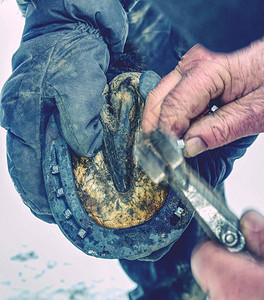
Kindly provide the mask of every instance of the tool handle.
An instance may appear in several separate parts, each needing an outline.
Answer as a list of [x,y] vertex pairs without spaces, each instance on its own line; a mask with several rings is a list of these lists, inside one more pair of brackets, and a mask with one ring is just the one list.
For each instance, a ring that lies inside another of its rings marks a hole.
[[[245,240],[243,235],[239,228],[239,219],[228,209],[220,195],[209,188],[206,182],[197,178],[197,177],[193,172],[189,170],[188,175],[188,186],[181,189],[184,204],[191,210],[195,212],[195,217],[203,229],[210,238],[218,241],[226,246],[230,252],[241,252],[245,247]],[[179,187],[177,183],[170,182],[170,186],[178,191],[179,191]]]
[[181,195],[183,201],[187,208],[195,213],[194,215],[203,229],[211,239],[216,240],[225,245],[230,251],[235,252],[243,250],[245,246],[245,240],[239,228],[239,219],[226,207],[224,199],[213,190],[206,181],[199,177],[186,163],[183,155],[183,151],[180,141],[172,137],[168,136],[158,130],[146,136],[139,135],[134,153],[137,159],[138,163],[144,170],[153,182],[158,183],[162,181],[167,184],[179,194]]

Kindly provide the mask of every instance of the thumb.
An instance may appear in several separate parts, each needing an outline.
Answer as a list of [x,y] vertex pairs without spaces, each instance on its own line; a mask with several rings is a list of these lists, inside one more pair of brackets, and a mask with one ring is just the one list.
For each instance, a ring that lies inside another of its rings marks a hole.
[[[100,41],[94,40],[94,46],[87,50],[87,39],[83,39],[79,45],[74,51],[70,51],[67,58],[60,58],[54,63],[55,67],[48,81],[50,88],[50,92],[54,93],[59,114],[57,119],[62,134],[66,141],[75,152],[81,156],[90,157],[95,155],[102,145],[103,133],[103,129],[100,120],[100,114],[105,101],[103,93],[107,80],[104,72],[108,66],[108,51],[105,44]],[[80,61],[83,63],[75,63]],[[105,56],[105,63],[103,60]]]
[[223,106],[214,113],[204,117],[194,122],[186,132],[184,138],[186,143],[185,154],[186,157],[192,157],[207,150],[217,148],[230,143],[240,138],[260,133],[264,130],[264,121],[263,117],[264,111],[263,101],[264,99],[261,89],[259,89],[239,99],[229,103]]
[[264,258],[264,217],[256,211],[251,210],[251,211],[246,212],[241,218],[241,228],[246,239],[247,245],[247,246],[253,253],[262,258]]
[[263,294],[264,295],[262,279],[264,273],[263,266],[253,261],[250,257],[243,253],[230,253],[223,248],[211,242],[206,242],[199,245],[194,249],[191,260],[191,265],[193,274],[196,280],[204,291],[210,296],[210,299],[230,299],[234,300],[263,299]]
[[[215,287],[222,279],[226,280],[228,276],[227,271],[231,270],[235,270],[238,265],[242,262],[234,260],[234,258],[231,253],[227,252],[224,248],[220,247],[212,242],[208,241],[197,245],[192,254],[191,261],[191,266],[194,277],[205,293],[210,293],[213,287],[218,289],[220,287]],[[220,291],[217,293],[220,294]]]
[[99,78],[99,71],[98,74],[94,74],[94,76],[97,80],[92,81],[90,76],[85,76],[84,80],[79,80],[78,84],[69,82],[61,93],[59,89],[60,95],[56,98],[56,102],[59,113],[56,118],[63,136],[72,149],[79,155],[86,157],[91,157],[95,155],[102,145],[103,133],[103,129],[100,120],[100,113],[104,103],[104,99],[102,92],[106,83],[104,79],[104,73]]

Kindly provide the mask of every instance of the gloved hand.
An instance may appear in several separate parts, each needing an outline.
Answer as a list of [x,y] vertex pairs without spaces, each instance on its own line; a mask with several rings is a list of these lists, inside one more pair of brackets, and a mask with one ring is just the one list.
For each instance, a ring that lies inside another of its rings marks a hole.
[[54,222],[46,196],[42,172],[42,144],[46,126],[51,114],[54,113],[58,124],[65,139],[74,151],[80,155],[88,157],[95,155],[102,145],[102,137],[103,133],[99,118],[104,101],[102,94],[106,84],[106,73],[111,55],[122,52],[127,35],[128,30],[126,13],[118,0],[98,0],[66,1],[40,0],[33,5],[30,1],[18,0],[26,14],[26,23],[21,45],[13,57],[12,65],[13,73],[2,89],[0,117],[2,126],[7,129],[7,154],[9,171],[17,189],[26,205],[40,218],[48,222]]

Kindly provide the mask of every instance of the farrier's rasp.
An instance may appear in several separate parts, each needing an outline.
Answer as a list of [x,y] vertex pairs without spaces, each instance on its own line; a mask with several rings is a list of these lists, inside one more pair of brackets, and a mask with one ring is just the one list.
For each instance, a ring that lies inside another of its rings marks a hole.
[[227,247],[229,251],[234,252],[243,250],[245,246],[245,239],[239,228],[239,220],[227,207],[219,194],[212,189],[207,182],[201,178],[185,162],[183,154],[183,149],[184,145],[182,140],[179,140],[163,133],[159,129],[149,134],[145,134],[139,133],[137,137],[137,142],[134,154],[138,162],[151,179],[156,183],[165,182],[169,184],[173,190],[181,191],[182,200],[188,209],[194,212],[195,217],[201,226],[210,238],[219,242]]

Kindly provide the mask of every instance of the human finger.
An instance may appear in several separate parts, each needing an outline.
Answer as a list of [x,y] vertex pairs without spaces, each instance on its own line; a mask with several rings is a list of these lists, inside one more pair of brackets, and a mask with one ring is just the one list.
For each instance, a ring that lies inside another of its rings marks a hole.
[[204,117],[194,122],[186,132],[184,138],[186,143],[185,154],[186,157],[192,157],[204,151],[222,146],[242,137],[253,135],[264,131],[264,97],[262,89],[259,89],[239,99],[229,103],[219,109],[214,113]]
[[156,87],[149,92],[147,97],[142,122],[142,126],[144,133],[148,133],[157,129],[159,125],[160,109],[164,98],[174,86],[178,84],[182,77],[178,70],[176,68],[166,76],[158,83]]
[[194,119],[204,111],[211,99],[213,99],[222,94],[225,84],[223,78],[228,76],[225,70],[217,64],[213,62],[207,61],[201,64],[200,62],[186,63],[188,66],[185,65],[185,61],[178,65],[183,75],[179,83],[172,88],[161,103],[159,125],[163,132],[174,135],[180,138],[189,127],[190,125],[190,121]]
[[260,258],[264,258],[264,217],[259,213],[256,211],[252,210],[247,212],[241,217],[241,220],[240,225],[246,240],[247,246],[250,250]]
[[263,299],[264,294],[264,290],[262,282],[262,279],[264,275],[264,270],[263,266],[257,263],[244,254],[237,254],[231,253],[219,246],[211,242],[205,242],[198,246],[193,252],[191,260],[191,265],[193,274],[196,280],[204,291],[208,294],[210,300],[223,300],[227,299],[238,300],[259,299]]

